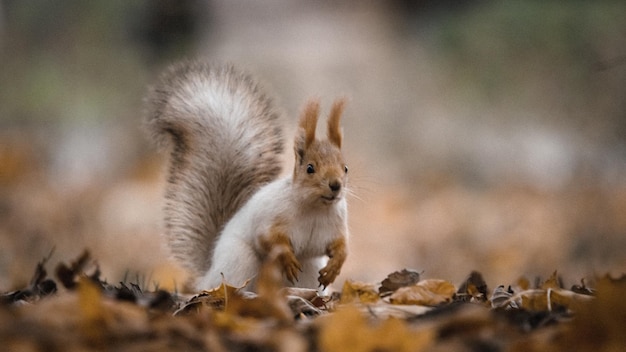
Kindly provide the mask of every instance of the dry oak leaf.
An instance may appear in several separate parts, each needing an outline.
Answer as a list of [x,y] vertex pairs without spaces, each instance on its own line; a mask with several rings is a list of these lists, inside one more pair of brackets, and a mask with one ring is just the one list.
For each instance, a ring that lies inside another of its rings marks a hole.
[[575,292],[576,293],[594,296],[596,295],[596,290],[592,288],[587,287],[584,278],[581,278],[580,282],[582,283],[579,285],[576,284],[571,287],[571,291]]
[[[519,290],[526,290],[530,289],[530,282],[527,278],[522,276],[523,277],[519,277],[516,283],[517,288],[519,288]],[[518,291],[516,288],[515,291]]]
[[565,332],[562,338],[557,341],[559,350],[565,351],[569,350],[584,351],[623,351],[626,344],[626,334],[623,333],[626,324],[626,274],[619,278],[612,278],[608,276],[599,279],[597,283],[597,297],[578,309],[572,323],[565,326]]
[[539,288],[544,289],[559,289],[563,287],[561,283],[561,280],[558,275],[557,271],[554,271],[550,277],[545,281],[541,284]]
[[381,295],[395,291],[399,288],[409,286],[418,283],[421,275],[417,272],[405,269],[401,271],[397,271],[390,274],[383,280],[379,289],[379,292]]
[[64,350],[85,350],[85,348],[70,348],[69,345],[85,343],[97,346],[103,346],[127,338],[133,338],[150,332],[150,321],[146,309],[129,302],[111,299],[104,296],[100,287],[89,279],[82,278],[77,285],[77,290],[64,292],[27,307],[22,312],[22,323],[26,322],[29,326],[29,330],[19,332],[33,340],[41,339],[50,334],[55,338],[51,341],[61,341]]
[[344,283],[342,290],[340,303],[342,304],[359,302],[364,303],[376,303],[380,298],[376,289],[373,284],[369,284],[347,280]]
[[429,306],[436,306],[446,302],[450,302],[456,293],[456,289],[454,285],[447,281],[438,279],[428,279],[421,281],[415,285],[404,287],[399,289],[392,294],[389,299],[392,304],[409,304]]
[[391,318],[379,321],[375,324],[371,323],[355,305],[347,305],[340,308],[334,313],[321,317],[316,321],[320,328],[319,339],[320,349],[327,352],[342,351],[353,351],[357,352],[374,351],[422,351],[431,346],[435,338],[435,333],[432,329],[416,331],[401,319]]
[[488,294],[487,293],[487,285],[481,273],[477,271],[472,271],[466,280],[462,284],[458,289],[456,298],[462,301],[479,302],[486,302]]
[[194,296],[182,305],[173,315],[178,315],[188,313],[192,311],[199,311],[206,306],[217,309],[224,310],[228,303],[228,300],[237,295],[240,295],[241,288],[246,286],[248,282],[245,282],[242,287],[234,287],[222,282],[219,287],[210,290],[206,290]]
[[531,311],[551,311],[557,306],[561,306],[570,309],[577,309],[581,305],[594,299],[593,296],[578,294],[568,290],[562,289],[532,289],[517,293],[510,298],[508,302],[512,307],[516,306]]

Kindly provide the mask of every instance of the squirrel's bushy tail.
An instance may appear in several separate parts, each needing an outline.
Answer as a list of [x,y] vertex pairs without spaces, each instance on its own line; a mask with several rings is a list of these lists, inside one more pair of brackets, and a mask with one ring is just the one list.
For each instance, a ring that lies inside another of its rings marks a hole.
[[146,122],[155,139],[170,152],[169,173],[166,189],[165,224],[166,236],[173,256],[182,264],[196,273],[202,273],[209,268],[213,248],[217,237],[225,224],[261,185],[275,179],[281,171],[280,155],[283,149],[283,141],[280,116],[273,107],[271,101],[250,77],[235,70],[230,66],[212,66],[202,61],[185,61],[172,66],[162,75],[160,81],[151,90],[146,100]]

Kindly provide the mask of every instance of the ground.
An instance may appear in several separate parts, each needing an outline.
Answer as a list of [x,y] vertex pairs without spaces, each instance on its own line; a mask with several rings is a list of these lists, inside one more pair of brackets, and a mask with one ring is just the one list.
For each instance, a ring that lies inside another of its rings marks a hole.
[[557,272],[531,285],[526,279],[519,279],[515,286],[489,288],[480,273],[472,271],[462,283],[455,285],[443,279],[422,278],[420,273],[404,269],[390,274],[377,285],[346,280],[341,290],[324,296],[312,289],[279,288],[280,269],[276,263],[266,263],[261,274],[257,295],[225,284],[212,290],[189,294],[142,287],[137,283],[127,282],[111,285],[101,280],[97,262],[85,251],[81,256],[67,264],[61,262],[52,276],[48,274],[45,259],[37,266],[29,286],[3,294],[0,309],[0,336],[9,351],[101,350],[108,349],[120,351],[165,350],[231,351],[235,350],[284,351],[510,351],[582,350],[617,351],[626,344],[622,331],[626,318],[626,276],[615,278],[607,276],[594,278],[592,287],[584,280],[570,288],[564,288]]

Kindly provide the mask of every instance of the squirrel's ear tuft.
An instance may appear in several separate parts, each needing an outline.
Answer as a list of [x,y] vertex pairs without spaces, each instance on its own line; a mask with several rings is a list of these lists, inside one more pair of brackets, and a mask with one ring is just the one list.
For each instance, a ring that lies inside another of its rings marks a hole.
[[307,104],[301,116],[299,126],[300,130],[296,139],[296,144],[304,142],[304,145],[297,145],[296,148],[302,149],[306,149],[312,144],[315,139],[315,135],[318,117],[319,116],[320,104],[318,100],[310,100]]
[[305,152],[304,145],[304,140],[303,136],[299,135],[297,135],[295,140],[294,147],[295,156],[297,165],[301,165],[303,162]]
[[330,142],[339,148],[341,148],[342,140],[342,133],[340,125],[340,121],[345,105],[345,99],[339,99],[334,102],[330,114],[328,118],[328,138]]

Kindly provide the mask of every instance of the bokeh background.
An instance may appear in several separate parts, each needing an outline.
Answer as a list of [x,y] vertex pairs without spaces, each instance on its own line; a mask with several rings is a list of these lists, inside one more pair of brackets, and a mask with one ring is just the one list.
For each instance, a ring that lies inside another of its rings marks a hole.
[[[568,282],[608,272],[626,272],[626,20],[626,1],[325,1],[279,0],[259,1],[141,0],[83,1],[5,0],[0,5],[0,289],[4,291],[27,283],[37,262],[49,256],[49,270],[58,262],[71,260],[89,247],[109,282],[130,278],[165,287],[181,286],[186,274],[170,261],[160,233],[165,156],[158,154],[141,128],[142,100],[147,87],[167,64],[180,58],[201,56],[216,62],[231,62],[256,75],[284,110],[286,130],[290,136],[302,103],[311,96],[321,97],[326,110],[336,96],[348,96],[349,104],[344,119],[345,147],[351,175],[351,253],[339,283],[347,278],[370,282],[381,281],[389,272],[411,267],[427,276],[459,283],[472,270],[481,270],[490,286],[513,283],[519,276],[546,276],[558,269]],[[288,139],[286,159],[292,157]]]

